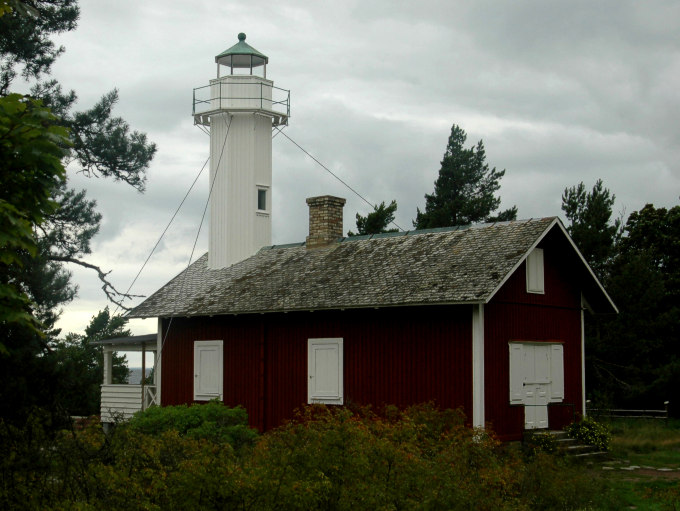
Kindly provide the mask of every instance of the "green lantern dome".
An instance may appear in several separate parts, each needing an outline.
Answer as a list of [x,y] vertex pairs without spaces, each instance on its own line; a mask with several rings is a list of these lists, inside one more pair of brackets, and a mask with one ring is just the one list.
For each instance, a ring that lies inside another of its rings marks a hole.
[[238,38],[239,42],[215,57],[216,64],[227,66],[231,68],[253,68],[268,64],[268,57],[263,54],[245,42],[246,37],[246,33],[239,33]]

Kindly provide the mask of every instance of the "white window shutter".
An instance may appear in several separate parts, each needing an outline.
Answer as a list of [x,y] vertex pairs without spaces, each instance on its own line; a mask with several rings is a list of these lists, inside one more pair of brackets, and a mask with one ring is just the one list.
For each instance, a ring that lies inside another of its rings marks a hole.
[[194,400],[199,400],[206,401],[217,398],[222,400],[223,378],[223,341],[219,340],[211,341],[194,341]]
[[536,248],[527,256],[526,263],[527,291],[529,293],[537,293],[541,294],[545,292],[544,283],[544,256],[543,249]]
[[343,338],[332,338],[330,339],[308,339],[308,403],[343,404],[344,399],[343,390]]
[[534,374],[533,379],[536,383],[549,384],[551,381],[551,349],[552,345],[542,343],[533,345],[534,353]]
[[550,400],[553,402],[561,402],[564,398],[564,377],[563,354],[563,345],[559,344],[553,344],[551,347],[551,355],[550,359],[551,371],[551,393]]
[[524,391],[523,386],[524,382],[523,359],[523,345],[519,343],[509,343],[509,349],[510,397],[510,404],[522,404]]

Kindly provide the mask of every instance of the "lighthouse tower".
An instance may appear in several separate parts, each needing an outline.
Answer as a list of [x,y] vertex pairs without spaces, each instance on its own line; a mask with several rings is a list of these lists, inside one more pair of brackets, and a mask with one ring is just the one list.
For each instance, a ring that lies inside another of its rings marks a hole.
[[274,87],[274,82],[266,78],[267,57],[245,42],[247,35],[240,33],[236,44],[215,57],[217,76],[209,85],[194,89],[193,112],[195,124],[210,131],[210,214],[208,268],[213,269],[224,268],[251,256],[261,248],[271,244],[272,182],[272,127],[288,124],[290,91]]

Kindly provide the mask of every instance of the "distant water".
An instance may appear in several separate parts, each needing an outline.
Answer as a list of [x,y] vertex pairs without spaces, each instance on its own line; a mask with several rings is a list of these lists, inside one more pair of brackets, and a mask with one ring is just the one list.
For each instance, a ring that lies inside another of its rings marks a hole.
[[[142,367],[129,367],[128,381],[126,382],[129,384],[141,384]],[[146,370],[146,376],[148,377],[151,372],[151,368],[147,367]]]

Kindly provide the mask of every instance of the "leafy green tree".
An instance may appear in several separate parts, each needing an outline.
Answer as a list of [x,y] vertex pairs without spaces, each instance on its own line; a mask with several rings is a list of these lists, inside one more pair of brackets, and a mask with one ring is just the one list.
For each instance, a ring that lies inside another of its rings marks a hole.
[[490,169],[486,161],[485,149],[481,139],[476,146],[465,148],[467,136],[463,129],[453,124],[446,149],[442,160],[438,178],[435,182],[434,194],[425,194],[426,203],[424,213],[418,207],[416,219],[413,224],[418,229],[464,225],[479,222],[507,221],[517,219],[517,206],[492,215],[500,206],[501,199],[495,195],[500,188],[499,180],[505,175],[505,170],[497,171],[495,167]]
[[661,406],[665,399],[677,404],[680,399],[680,345],[677,341],[680,336],[680,205],[669,208],[656,208],[648,203],[642,210],[631,213],[623,229],[607,280],[607,289],[621,312],[615,317],[606,318],[597,322],[595,334],[587,337],[591,386],[615,405],[631,407]]
[[[22,268],[27,257],[35,257],[38,252],[38,245],[33,234],[34,227],[44,222],[46,217],[55,212],[57,206],[51,197],[52,190],[61,185],[66,176],[61,161],[64,152],[61,146],[66,145],[67,133],[65,129],[51,124],[55,119],[40,102],[17,94],[0,97],[0,172],[2,185],[0,189],[0,281],[0,323],[7,328],[25,328],[39,335],[39,323],[31,313],[30,299],[20,281],[15,276],[14,268]],[[4,343],[0,339],[0,353],[8,353]]]
[[[40,165],[40,172],[29,172],[32,157],[47,158],[45,148],[33,144],[30,150],[20,151],[24,139],[8,140],[2,147],[2,166],[11,165],[20,172],[1,171],[0,176],[0,194],[14,190],[28,195],[33,189],[46,203],[26,201],[13,203],[6,199],[0,207],[0,213],[10,229],[1,228],[0,303],[4,316],[0,321],[0,337],[5,348],[0,355],[0,418],[22,423],[32,407],[41,405],[56,417],[64,411],[62,388],[70,383],[62,378],[53,346],[60,332],[55,327],[62,306],[72,300],[77,291],[66,265],[75,264],[93,270],[102,282],[102,288],[109,299],[125,308],[123,301],[130,296],[118,291],[109,280],[110,273],[87,261],[92,238],[98,231],[102,215],[97,214],[95,202],[87,199],[85,192],[70,188],[62,173],[55,179],[50,172],[60,159],[76,172],[89,176],[102,176],[125,182],[142,192],[144,188],[146,170],[155,152],[155,146],[147,141],[144,134],[132,131],[124,120],[111,114],[118,97],[115,90],[106,94],[91,109],[80,112],[74,111],[77,96],[74,91],[64,92],[55,80],[46,79],[55,60],[64,50],[49,39],[55,34],[74,29],[79,13],[76,0],[5,0],[0,11],[0,97],[5,105],[14,100],[11,91],[15,78],[20,75],[32,84],[31,99],[22,100],[28,105],[37,100],[32,111],[43,116],[39,128],[31,129],[30,123],[21,125],[16,132],[28,136],[45,132],[61,153],[46,152],[54,158],[49,165]],[[49,108],[53,115],[38,109],[38,105]],[[11,116],[6,115],[1,122],[11,124]],[[31,215],[33,211],[41,212],[37,217]],[[26,238],[30,230],[32,239]]]
[[598,179],[591,191],[587,192],[582,181],[576,186],[566,188],[562,196],[562,208],[569,222],[567,229],[569,233],[586,260],[600,279],[605,277],[607,268],[613,256],[617,239],[620,234],[621,222],[619,218],[612,221],[612,209],[615,199],[615,195],[611,194],[609,190],[603,186],[602,180]]
[[[60,388],[59,401],[69,415],[84,416],[99,414],[101,395],[100,387],[103,381],[103,348],[91,342],[131,335],[130,329],[125,328],[128,320],[121,316],[111,316],[108,307],[92,318],[83,335],[71,333],[62,340],[55,341],[51,346],[59,377],[64,383]],[[114,353],[112,365],[112,383],[127,383],[128,369],[125,355]]]
[[348,232],[348,236],[378,234],[388,232],[398,232],[397,228],[388,229],[388,226],[394,221],[395,213],[397,209],[397,204],[394,199],[390,204],[386,206],[384,201],[379,205],[374,207],[374,211],[366,215],[365,217],[357,213],[356,218],[357,233],[356,234],[351,231]]
[[[133,131],[124,120],[111,114],[119,96],[116,90],[107,93],[90,109],[78,112],[73,110],[78,97],[74,91],[65,92],[56,80],[43,78],[49,75],[53,63],[65,48],[56,46],[49,38],[54,34],[75,29],[79,11],[76,0],[34,0],[24,2],[13,0],[8,5],[12,9],[0,18],[0,94],[7,94],[18,74],[34,83],[31,92],[32,97],[41,99],[57,118],[55,124],[69,129],[69,143],[61,146],[67,151],[65,161],[75,171],[88,176],[103,176],[126,182],[140,191],[144,190],[146,170],[156,150],[155,145],[148,142],[145,134]],[[81,257],[90,253],[90,240],[98,230],[101,218],[96,212],[94,202],[86,199],[85,193],[72,190],[64,185],[52,188],[52,198],[59,206],[52,222],[48,222],[36,233],[45,265],[64,269],[64,264],[76,264],[94,271],[103,284],[103,289],[108,298],[124,308],[123,300],[128,297],[116,289],[110,281],[107,272]]]

